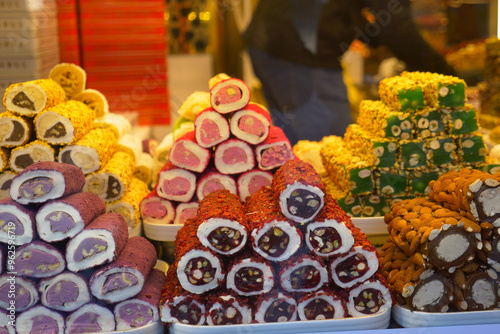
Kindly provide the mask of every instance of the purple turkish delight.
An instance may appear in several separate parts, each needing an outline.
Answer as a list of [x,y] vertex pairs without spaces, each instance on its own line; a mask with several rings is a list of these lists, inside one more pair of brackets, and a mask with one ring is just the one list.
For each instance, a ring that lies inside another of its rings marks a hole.
[[103,332],[110,332],[115,330],[115,319],[112,311],[105,307],[95,303],[88,303],[73,312],[66,317],[66,334],[94,333]]
[[71,312],[77,309],[87,303],[91,300],[87,282],[83,276],[70,272],[65,272],[50,278],[44,279],[39,282],[38,288],[42,305],[54,310]]
[[31,242],[36,237],[35,218],[35,211],[16,202],[9,198],[0,200],[0,243],[3,243],[13,245],[23,245]]
[[47,308],[41,305],[37,305],[19,314],[16,320],[16,329],[18,333],[38,333],[42,334],[49,333],[64,333],[64,317],[56,311]]
[[36,304],[39,300],[39,295],[34,282],[30,279],[10,274],[5,274],[0,277],[0,308],[8,310],[13,302],[15,306],[16,312],[21,312],[28,309]]
[[44,242],[38,241],[33,241],[32,243],[19,247],[16,251],[14,262],[14,272],[17,272],[17,275],[39,278],[44,278],[56,275],[62,272],[66,267],[66,263],[63,254],[54,246]]

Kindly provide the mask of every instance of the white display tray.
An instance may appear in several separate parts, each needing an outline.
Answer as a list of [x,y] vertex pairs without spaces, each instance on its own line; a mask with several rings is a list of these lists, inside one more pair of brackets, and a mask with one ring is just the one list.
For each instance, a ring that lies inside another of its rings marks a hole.
[[416,327],[435,327],[452,326],[473,325],[496,324],[500,324],[500,309],[494,310],[460,312],[435,313],[412,311],[406,308],[397,305],[392,308],[392,318],[401,326],[409,328]]
[[[177,233],[183,225],[181,224],[156,224],[143,221],[144,234],[148,239],[159,241],[174,241]],[[367,235],[374,235],[387,234],[387,226],[384,222],[384,218],[380,216],[380,217],[351,218],[352,223]]]
[[103,332],[100,334],[163,334],[165,329],[163,323],[160,321],[158,321],[142,327],[141,327],[133,329],[123,330],[108,332]]
[[172,323],[169,328],[169,334],[234,334],[249,333],[256,334],[281,333],[286,334],[313,333],[318,333],[361,330],[384,329],[388,328],[390,323],[390,311],[385,311],[378,314],[362,317],[349,318],[325,320],[297,321],[278,323],[261,323],[245,325],[209,326],[188,325],[177,323]]

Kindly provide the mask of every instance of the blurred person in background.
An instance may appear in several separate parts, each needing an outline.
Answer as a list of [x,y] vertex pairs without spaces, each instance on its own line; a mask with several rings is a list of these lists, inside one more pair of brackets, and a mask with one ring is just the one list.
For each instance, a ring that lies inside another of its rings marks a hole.
[[262,0],[257,5],[251,21],[243,36],[246,44],[255,74],[262,84],[262,90],[272,116],[274,124],[282,128],[292,145],[301,140],[318,141],[329,135],[343,136],[346,128],[352,121],[346,87],[343,80],[341,57],[348,49],[353,40],[358,40],[369,46],[385,46],[399,59],[404,62],[408,71],[426,71],[452,75],[456,75],[455,71],[435,49],[423,39],[412,19],[410,4],[409,0]]

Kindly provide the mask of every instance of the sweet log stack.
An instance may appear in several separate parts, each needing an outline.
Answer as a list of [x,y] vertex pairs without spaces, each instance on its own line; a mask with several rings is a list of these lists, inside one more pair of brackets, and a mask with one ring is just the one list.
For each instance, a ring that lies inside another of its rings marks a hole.
[[319,176],[311,165],[300,160],[288,160],[275,173],[270,186],[263,187],[248,197],[243,205],[238,196],[224,189],[211,192],[200,201],[197,216],[188,220],[178,232],[175,243],[175,261],[169,269],[160,304],[162,322],[202,325],[248,324],[252,322],[282,322],[298,320],[313,320],[365,316],[390,310],[393,301],[385,280],[379,273],[379,259],[376,251],[364,234],[351,223],[350,219],[331,196],[325,194]]
[[146,182],[150,182],[152,170],[152,159],[149,167],[137,163],[139,153],[122,144],[122,140],[131,129],[130,122],[123,116],[109,112],[106,98],[96,90],[86,89],[86,73],[81,67],[71,64],[62,63],[57,65],[51,70],[49,78],[13,84],[6,89],[3,99],[3,103],[7,111],[0,116],[0,199],[9,197],[9,188],[13,177],[27,167],[38,161],[56,161],[77,166],[87,176],[84,191],[93,192],[106,201],[107,212],[117,212],[124,216],[131,231],[140,225],[139,203],[149,192]]
[[391,207],[391,211],[385,217],[385,221],[388,225],[389,237],[387,242],[382,248],[381,256],[382,274],[386,279],[398,303],[412,310],[429,312],[464,311],[474,311],[500,308],[500,292],[498,282],[500,270],[499,259],[500,211],[498,205],[500,201],[500,175],[471,169],[464,169],[460,171],[450,171],[429,184],[431,191],[428,199],[421,198],[405,200]]
[[173,223],[182,224],[188,219],[194,217],[198,203],[213,190],[225,189],[238,196],[242,201],[262,187],[270,185],[273,172],[286,161],[294,158],[290,143],[280,128],[273,126],[270,114],[260,105],[250,102],[250,92],[248,87],[243,81],[221,74],[209,80],[211,106],[197,113],[193,123],[193,130],[187,132],[175,140],[169,150],[169,158],[159,172],[155,189],[141,202],[141,214],[144,222],[169,224]]
[[[85,182],[85,176],[79,168],[73,165],[55,162],[36,162],[14,177],[10,189],[11,197],[0,201],[0,249],[8,250],[1,258],[3,272],[0,276],[0,314],[16,311],[16,333],[27,333],[32,331],[66,333],[91,333],[141,327],[159,320],[158,309],[161,291],[166,279],[165,273],[153,268],[157,258],[155,247],[146,239],[138,236],[129,238],[127,224],[124,218],[116,213],[106,213],[106,203],[94,193],[82,192]],[[6,326],[8,334],[15,327]],[[15,293],[11,292],[14,283]]]

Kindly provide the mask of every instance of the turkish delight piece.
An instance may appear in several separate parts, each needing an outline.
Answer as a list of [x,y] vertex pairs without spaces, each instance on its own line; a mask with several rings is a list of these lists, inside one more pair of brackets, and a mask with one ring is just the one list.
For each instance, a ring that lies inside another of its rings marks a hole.
[[3,102],[4,106],[7,111],[11,111],[17,114],[32,117],[36,115],[43,110],[54,106],[63,102],[66,98],[64,91],[56,82],[50,79],[40,79],[38,80],[30,81],[13,84],[6,89],[5,92]]
[[417,139],[423,139],[437,136],[445,134],[447,120],[445,114],[439,109],[426,108],[416,113],[412,116],[412,121],[414,124],[415,131],[414,136]]
[[104,94],[99,91],[95,89],[87,89],[89,88],[83,90],[80,94],[72,97],[73,100],[81,101],[87,105],[91,109],[95,111],[96,117],[101,117],[109,112],[109,107],[107,99]]
[[303,223],[308,222],[314,219],[322,208],[324,204],[325,188],[318,173],[317,173],[312,165],[301,160],[288,160],[278,169],[273,178],[271,187],[275,193],[275,197],[278,199],[280,208],[285,217],[297,223]]
[[254,320],[259,323],[285,322],[297,320],[297,304],[294,298],[291,297],[288,293],[279,291],[273,291],[267,294],[264,294],[257,298],[254,308]]
[[193,224],[197,227],[197,236],[202,245],[220,254],[227,255],[236,254],[245,247],[248,237],[249,226],[242,203],[237,195],[231,193],[227,190],[218,190],[209,194],[200,201],[196,219]]
[[238,194],[243,203],[247,198],[255,193],[263,187],[270,186],[272,181],[273,175],[270,171],[266,171],[258,169],[253,169],[242,174],[237,178]]
[[114,133],[108,129],[96,128],[97,129],[92,129],[81,138],[71,145],[67,145],[60,150],[57,161],[74,165],[80,168],[85,175],[96,171],[107,163],[117,148],[117,141]]
[[457,140],[458,146],[458,155],[461,163],[468,164],[480,162],[484,162],[488,151],[483,140],[483,136],[478,132],[468,135],[464,136],[460,136]]
[[15,301],[15,308],[16,312],[21,312],[26,310],[37,304],[39,300],[39,294],[35,285],[35,282],[30,279],[19,276],[12,275],[7,273],[0,276],[0,308],[7,310],[11,307],[11,303]]
[[374,135],[376,137],[394,138],[407,140],[412,138],[412,123],[411,114],[394,110],[388,107],[383,101],[377,100],[362,100],[359,107],[358,123],[363,130]]
[[269,133],[269,130],[272,124],[272,120],[268,111],[262,106],[255,103],[250,103],[245,107],[235,112],[231,116],[230,126],[231,132],[234,136],[250,144],[255,145],[260,143],[266,139]]
[[274,271],[269,261],[263,259],[246,253],[232,260],[227,269],[226,288],[233,291],[240,296],[255,296],[267,293],[273,289],[275,284]]
[[40,298],[42,305],[54,310],[70,312],[75,310],[87,303],[90,302],[91,298],[85,277],[69,272],[64,272],[55,276],[41,280],[38,285],[38,289],[40,293]]
[[64,318],[61,314],[42,305],[37,305],[19,314],[16,319],[16,329],[18,333],[33,333],[43,328],[45,333],[64,333],[64,327],[65,323]]
[[38,233],[41,239],[48,242],[54,242],[73,237],[100,215],[104,214],[106,208],[103,200],[93,193],[87,192],[79,192],[57,200],[53,200],[46,203],[36,212],[36,224]]
[[352,317],[360,317],[390,311],[393,304],[393,300],[389,288],[385,282],[385,279],[379,275],[376,276],[363,282],[357,286],[352,288],[348,292],[347,308],[349,313]]
[[207,108],[197,115],[194,121],[195,135],[197,143],[202,147],[207,148],[212,147],[230,138],[230,132],[229,123],[226,117],[212,108]]
[[165,272],[158,269],[153,269],[149,274],[141,291],[133,298],[120,302],[114,306],[114,313],[117,325],[117,330],[124,330],[142,327],[159,320],[159,315],[158,308],[162,290],[166,280]]
[[55,152],[54,148],[50,145],[43,142],[39,140],[35,140],[23,146],[17,147],[11,151],[10,164],[10,168],[14,171],[19,173],[24,169],[37,162],[44,161],[48,161],[55,162]]
[[212,169],[208,169],[202,174],[200,176],[197,182],[196,195],[197,198],[200,202],[206,196],[212,192],[223,189],[227,190],[233,194],[237,194],[237,188],[235,179],[230,175],[222,174]]
[[[364,198],[362,208],[362,212],[363,216],[369,217],[378,216],[384,216],[390,209],[390,205],[387,196],[381,195],[369,195]],[[418,174],[416,172],[414,175]]]
[[122,215],[126,222],[130,230],[131,230],[139,226],[141,222],[140,203],[146,197],[149,192],[148,186],[142,181],[137,178],[133,177],[126,191],[120,199],[112,202],[106,203],[106,212],[110,213],[113,212]]
[[354,195],[352,196],[348,196],[338,199],[338,203],[343,210],[351,217],[362,217],[363,213],[363,209],[366,196]]
[[214,154],[214,164],[216,169],[223,174],[239,174],[251,170],[255,165],[254,153],[252,147],[244,141],[235,138],[231,138],[217,145]]
[[381,80],[378,87],[378,92],[382,101],[392,109],[398,111],[413,111],[424,107],[424,94],[421,86],[413,80],[409,78],[400,76],[395,76]]
[[183,136],[175,140],[170,150],[169,159],[175,166],[199,173],[203,172],[207,167],[211,157],[211,152],[209,149],[202,147],[196,142],[195,131],[190,131]]
[[159,224],[171,224],[177,216],[172,202],[157,195],[156,191],[154,190],[144,197],[140,204],[140,209],[141,217],[144,222]]
[[199,205],[199,202],[195,201],[196,202],[178,203],[175,209],[175,218],[173,223],[176,224],[183,224],[190,219],[192,219],[196,217]]
[[10,316],[10,314],[5,311],[1,309],[0,310],[0,333],[3,334],[16,334],[15,326],[12,325],[13,321]]
[[6,170],[0,173],[0,199],[3,199],[10,198],[10,188],[13,178],[18,174],[10,170]]
[[[427,152],[425,146],[425,140],[416,140],[412,141],[409,141],[401,144],[401,159],[400,164],[401,168],[410,169],[422,169],[427,167]],[[387,167],[391,167],[395,165],[394,163],[392,166],[385,166]]]
[[120,214],[114,213],[105,213],[96,218],[79,233],[69,241],[66,247],[66,258],[69,271],[76,272],[90,268],[113,261],[118,257],[124,248],[128,238],[128,229],[126,221]]
[[312,320],[339,319],[346,318],[348,314],[345,301],[342,295],[332,292],[334,291],[325,290],[315,291],[304,295],[299,298],[297,307],[299,319],[303,321]]
[[141,152],[135,162],[134,176],[149,185],[152,183],[153,176],[153,172],[155,169],[155,165],[153,156],[146,152]]
[[22,245],[27,244],[36,238],[37,234],[35,226],[35,211],[29,207],[21,205],[10,198],[0,200],[0,242],[11,245]]
[[96,303],[88,303],[71,313],[66,317],[65,334],[72,334],[92,332],[92,333],[109,332],[116,330],[115,319],[112,311],[105,307]]
[[91,293],[98,299],[111,303],[115,303],[123,301],[136,295],[141,291],[149,274],[155,265],[157,256],[155,247],[146,239],[140,236],[129,238],[123,250],[114,262],[101,267],[91,275],[89,282]]
[[289,293],[304,292],[310,292],[318,290],[328,283],[329,279],[329,274],[321,258],[311,253],[296,253],[287,260],[280,263],[279,270],[279,281],[282,288]]
[[102,168],[95,172],[87,175],[85,185],[82,190],[95,193],[106,202],[112,202],[119,199],[124,195],[128,188],[133,176],[135,168],[135,163],[133,157],[128,153],[121,151],[116,151],[107,163]]
[[498,280],[498,273],[493,269],[478,268],[474,271],[469,273],[465,273],[459,268],[453,274],[452,279],[457,290],[453,304],[457,307],[459,311],[477,311],[488,310],[497,308],[500,297],[497,292]]
[[188,170],[175,166],[172,162],[167,162],[162,168],[158,174],[158,181],[155,188],[157,195],[168,200],[171,200],[181,202],[187,202],[192,199],[196,189],[196,182],[197,178],[196,174]]
[[408,189],[409,172],[405,170],[387,169],[389,170],[379,170],[377,173],[376,171],[375,180],[378,190],[381,194],[386,195],[400,196],[406,194]]
[[15,176],[12,181],[10,189],[10,195],[12,199],[21,204],[42,203],[50,200],[64,197],[81,191],[85,183],[85,177],[81,170],[75,166],[67,164],[48,161],[43,161],[31,165]]
[[55,81],[64,91],[67,97],[70,98],[77,96],[83,92],[86,86],[86,74],[85,70],[81,67],[77,65],[70,63],[59,63],[51,69],[49,74],[49,78]]
[[161,320],[166,323],[174,323],[172,322],[194,325],[201,325],[205,324],[205,315],[206,311],[204,298],[200,295],[193,294],[183,289],[177,277],[177,264],[175,261],[167,270],[166,282],[163,289],[161,299],[159,304]]
[[235,78],[228,78],[222,80],[210,87],[210,102],[213,109],[222,114],[227,114],[245,107],[250,102],[250,90],[246,83],[239,79]]
[[28,143],[33,136],[34,132],[32,120],[17,115],[13,112],[7,111],[0,114],[0,145],[3,147],[15,147],[24,145]]
[[45,109],[37,114],[33,122],[34,122],[37,138],[50,144],[61,145],[72,144],[82,137],[92,129],[95,116],[95,112],[83,103],[75,100],[70,100],[61,103],[50,108]]
[[56,248],[52,245],[39,241],[34,241],[29,244],[24,245],[16,249],[16,253],[14,267],[18,275],[37,278],[43,278],[56,275],[62,272],[66,267],[66,263],[63,254]]
[[452,108],[443,110],[443,114],[446,115],[448,123],[448,130],[451,135],[456,136],[468,134],[477,131],[479,127],[477,118],[476,111],[472,106],[469,105],[463,108]]
[[459,158],[457,152],[457,146],[453,138],[449,137],[435,137],[437,138],[428,139],[426,144],[427,156],[428,161],[431,166],[454,165],[458,163]]
[[274,196],[274,192],[269,188],[260,188],[253,196],[249,197],[245,203],[244,207],[249,223],[251,231],[250,236],[250,243],[254,251],[264,258],[271,261],[278,262],[285,261],[295,254],[302,244],[302,234],[300,230],[289,221],[281,212],[278,202]]
[[248,306],[248,301],[241,297],[229,294],[224,294],[217,296],[215,296],[207,302],[207,314],[206,318],[207,324],[211,326],[216,325],[227,325],[250,324],[252,320],[252,309]]
[[119,138],[124,135],[130,133],[132,129],[132,125],[129,119],[123,115],[118,113],[109,112],[104,115],[100,117],[96,117],[93,124],[93,128],[105,128],[114,133],[116,138]]
[[276,126],[271,126],[269,133],[266,139],[256,146],[255,151],[258,167],[263,170],[269,170],[278,168],[287,161],[295,158],[291,145],[284,133],[282,129]]
[[423,195],[425,196],[429,194],[431,190],[428,184],[433,180],[437,180],[441,173],[437,170],[425,170],[423,171],[416,171],[411,175],[410,182],[410,193],[416,195]]
[[408,307],[412,310],[426,312],[447,312],[449,309],[449,305],[454,297],[454,290],[453,283],[445,276],[431,269],[426,269],[415,283],[413,288],[411,289],[408,298]]

